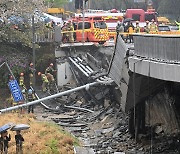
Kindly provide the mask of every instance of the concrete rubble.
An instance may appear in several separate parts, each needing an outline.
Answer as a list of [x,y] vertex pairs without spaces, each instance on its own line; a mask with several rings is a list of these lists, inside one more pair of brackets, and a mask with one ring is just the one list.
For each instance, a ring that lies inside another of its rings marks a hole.
[[156,134],[152,140],[152,142],[148,137],[148,134],[144,135],[145,134],[140,135],[139,139],[136,143],[135,141],[128,132],[128,118],[120,109],[120,105],[115,103],[109,104],[106,98],[104,102],[105,106],[101,105],[100,106],[96,105],[95,108],[91,105],[87,105],[80,96],[76,92],[73,102],[66,102],[68,105],[81,107],[83,108],[87,108],[95,111],[92,113],[83,111],[69,108],[65,110],[61,107],[59,108],[60,112],[53,113],[46,110],[45,114],[42,112],[41,117],[48,120],[52,120],[59,125],[70,132],[82,142],[83,147],[75,147],[76,153],[81,154],[81,153],[86,154],[86,153],[105,154],[117,153],[124,154],[132,154],[136,153],[141,154],[148,154],[152,149],[150,148],[151,142],[153,143],[153,153],[167,153],[178,154],[179,138],[177,137],[170,137],[169,135],[168,141],[166,135],[164,138],[161,127],[157,126],[154,133]]

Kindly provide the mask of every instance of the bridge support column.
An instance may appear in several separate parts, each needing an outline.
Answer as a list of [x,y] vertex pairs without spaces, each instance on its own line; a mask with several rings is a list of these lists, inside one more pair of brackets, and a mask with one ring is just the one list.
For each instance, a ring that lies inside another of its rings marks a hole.
[[134,109],[130,110],[129,113],[129,132],[132,136],[133,137],[138,137],[138,134],[144,134],[145,132],[145,103],[143,102],[144,103],[137,104],[135,108],[136,108],[135,111],[135,115],[134,113]]

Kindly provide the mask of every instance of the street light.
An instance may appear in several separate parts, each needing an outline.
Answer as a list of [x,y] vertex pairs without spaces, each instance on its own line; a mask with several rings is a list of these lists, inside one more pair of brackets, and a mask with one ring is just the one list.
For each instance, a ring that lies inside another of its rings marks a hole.
[[85,42],[84,37],[84,31],[85,25],[84,21],[85,15],[85,0],[83,0],[83,5],[82,12],[83,18],[82,31],[82,42],[84,43]]
[[35,30],[34,17],[34,13],[32,16],[32,32],[33,36],[32,39],[32,43],[33,57],[33,86],[35,89],[35,80],[36,82],[35,73],[35,58],[36,60],[35,55]]

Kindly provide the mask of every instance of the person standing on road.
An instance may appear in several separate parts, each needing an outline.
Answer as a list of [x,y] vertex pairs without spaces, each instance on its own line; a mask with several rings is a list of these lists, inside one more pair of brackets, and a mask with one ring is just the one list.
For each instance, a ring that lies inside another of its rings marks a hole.
[[20,73],[19,84],[22,90],[23,89],[27,89],[25,88],[24,79],[24,73]]
[[144,32],[149,33],[150,30],[149,25],[149,21],[146,21],[146,24],[144,28]]
[[74,27],[72,23],[72,21],[70,21],[68,26],[69,36],[69,42],[72,43],[74,42]]
[[140,30],[139,21],[136,21],[135,33],[140,33]]
[[119,21],[117,22],[116,31],[118,36],[120,32],[120,36],[122,37],[123,40],[124,27],[123,24]]
[[[31,88],[30,90],[29,88],[27,96],[28,98],[27,97],[29,103],[30,102],[31,102],[35,100],[35,97],[34,92]],[[34,113],[34,105],[29,105],[28,108],[28,113]]]
[[134,27],[132,23],[133,22],[131,22],[128,28],[129,38],[130,43],[133,43],[133,39]]
[[41,77],[43,83],[42,84],[42,91],[45,92],[49,90],[49,83],[48,79],[46,75],[41,73],[42,72],[38,72],[38,76],[42,76]]
[[54,73],[57,71],[52,67],[54,66],[53,63],[49,63],[51,64],[46,68],[45,72],[45,76],[46,75],[49,82],[49,86],[51,87],[54,83],[55,85]]
[[23,151],[22,144],[24,141],[24,139],[20,133],[20,130],[17,130],[16,133],[15,137],[16,145],[16,154],[23,154]]
[[158,28],[154,20],[155,19],[152,19],[152,23],[150,25],[150,32],[155,33],[153,32],[158,32]]
[[179,32],[180,30],[180,22],[175,21],[176,25],[177,24]]

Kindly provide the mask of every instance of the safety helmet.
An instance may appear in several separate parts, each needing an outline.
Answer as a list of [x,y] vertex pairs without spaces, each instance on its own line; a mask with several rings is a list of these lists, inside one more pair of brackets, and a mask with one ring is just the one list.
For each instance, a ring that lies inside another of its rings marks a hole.
[[53,63],[50,63],[50,66],[53,66]]
[[24,90],[23,88],[22,93],[25,93],[25,89]]
[[20,76],[24,76],[24,73],[20,73]]
[[146,22],[147,23],[149,23],[148,19]]
[[139,21],[136,21],[136,24],[139,24]]
[[29,89],[28,92],[30,94],[32,94],[32,89]]
[[153,22],[154,22],[154,19],[150,20]]
[[33,63],[30,63],[30,66],[33,66]]
[[117,21],[117,24],[120,24],[120,21]]
[[42,75],[41,74],[41,72],[38,72],[38,76]]
[[12,75],[8,78],[11,80],[13,80],[13,76]]

